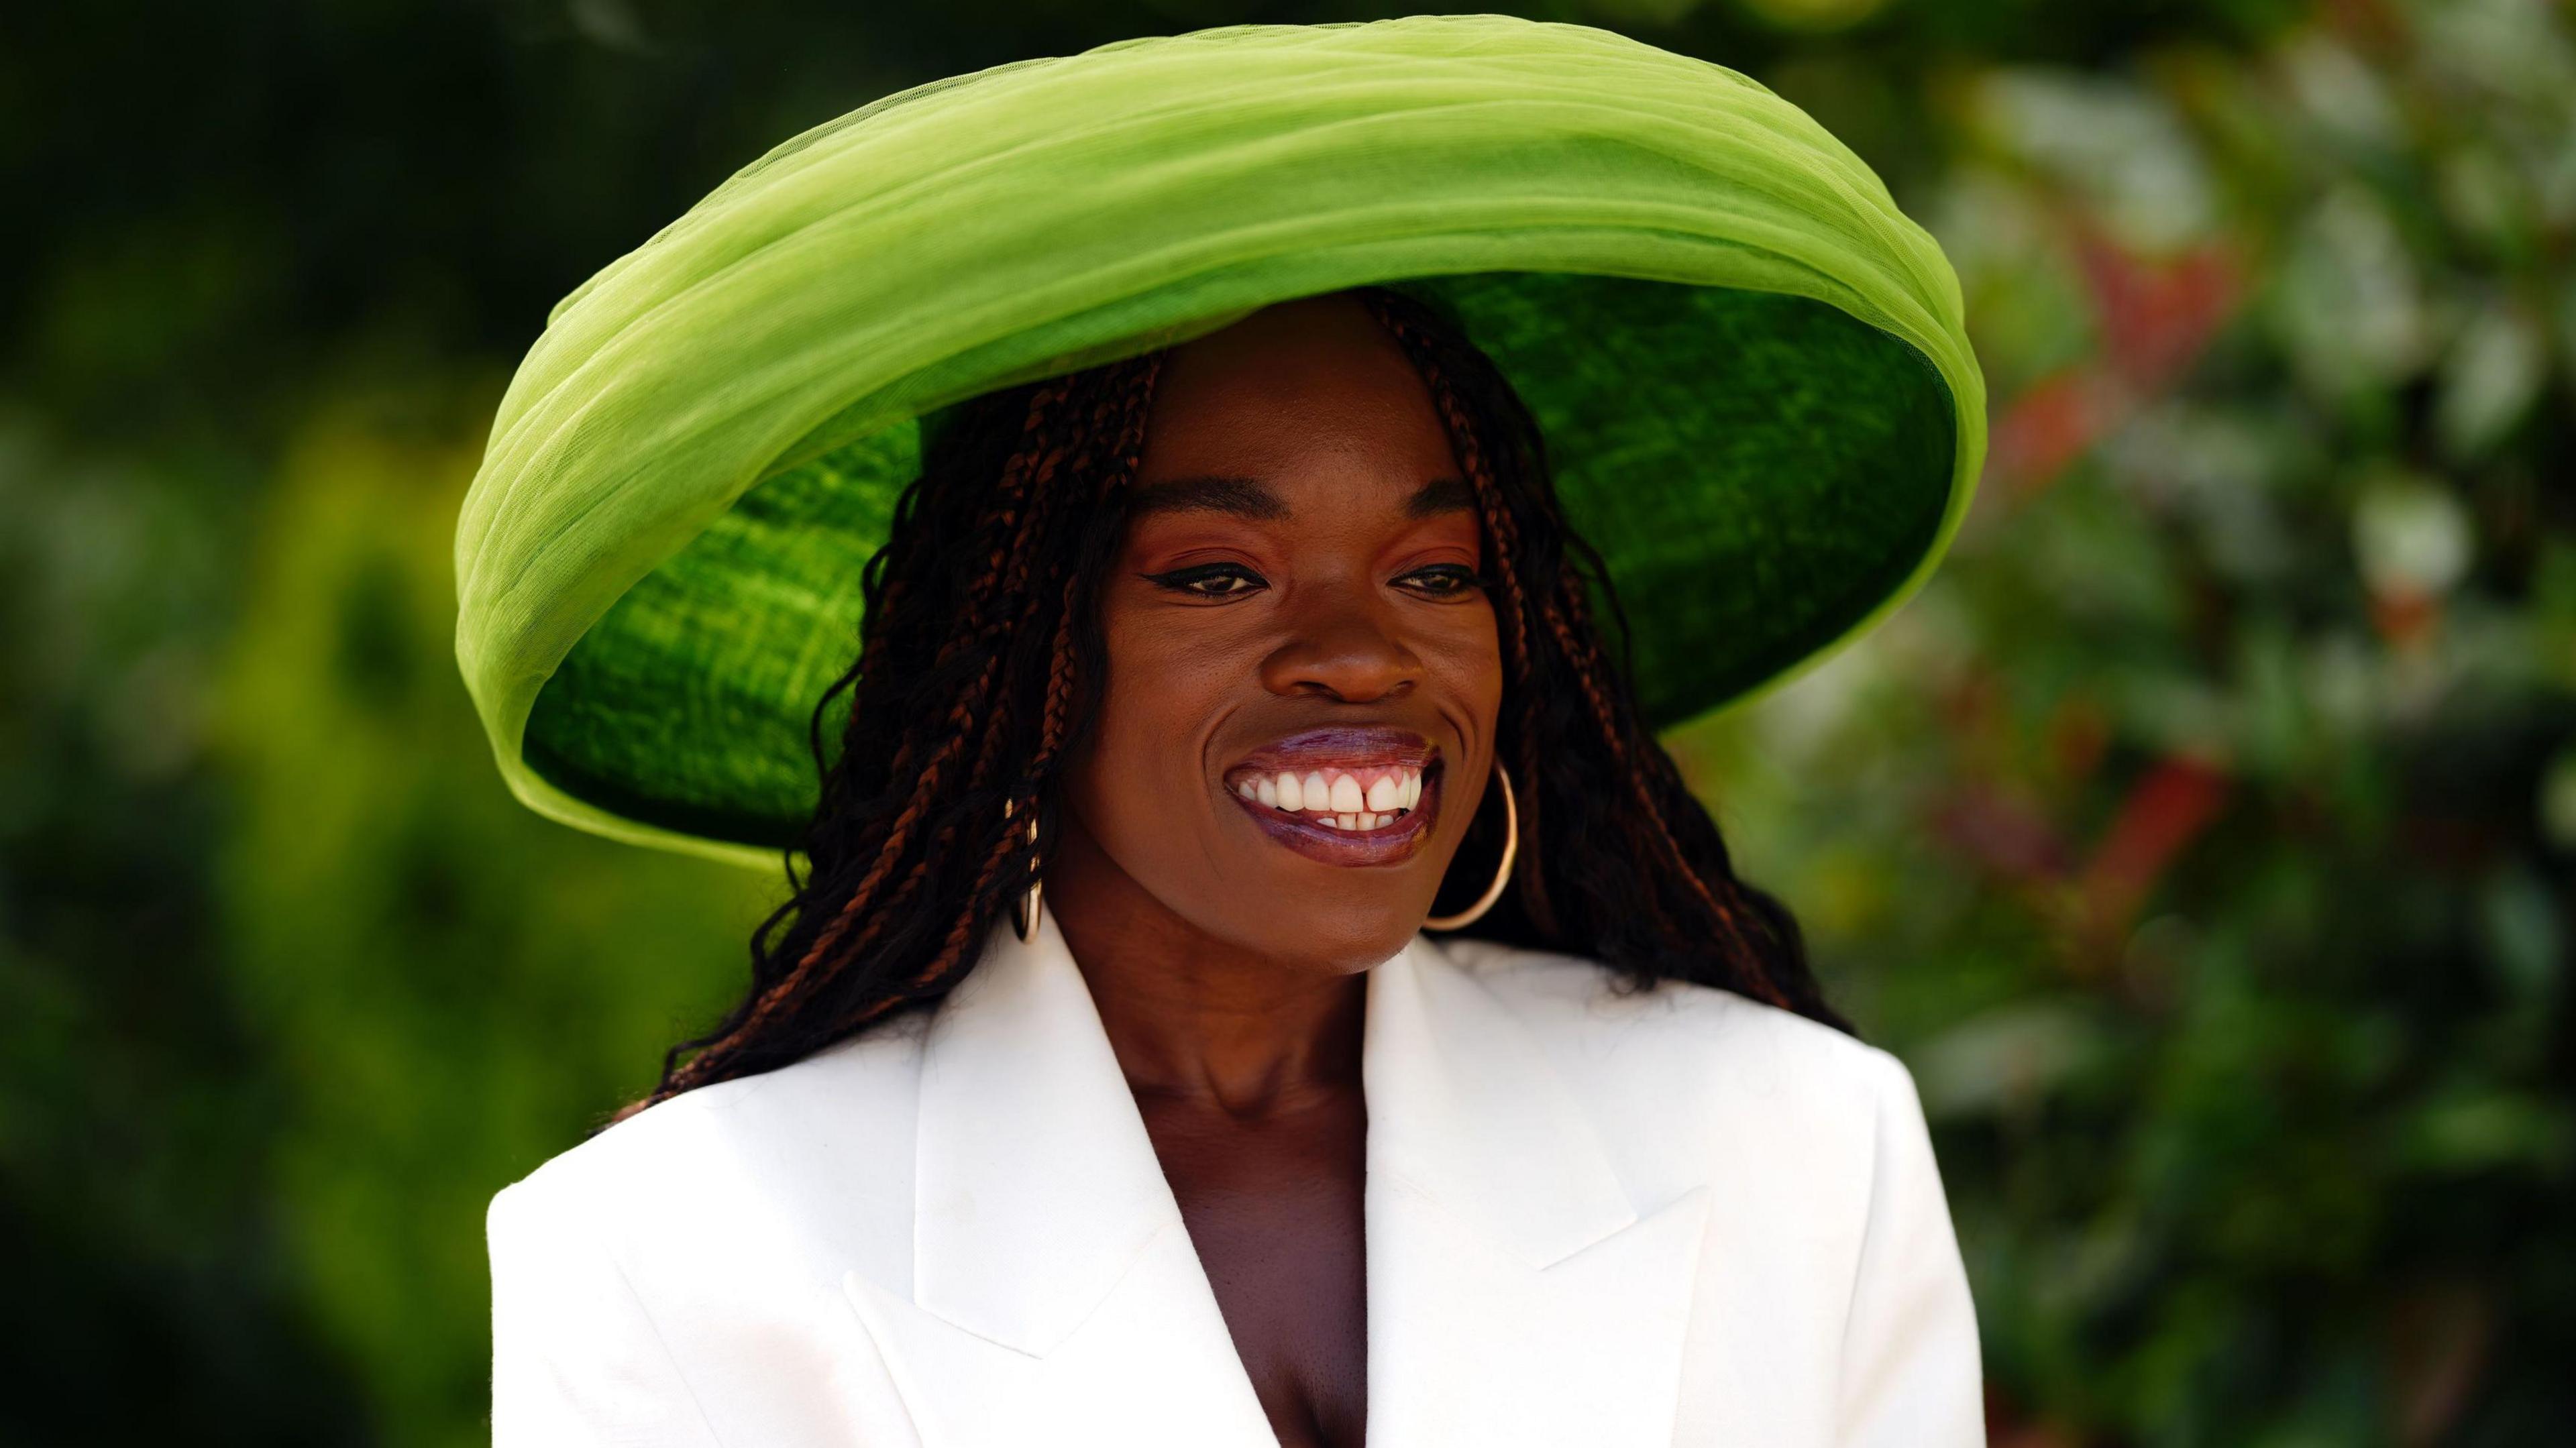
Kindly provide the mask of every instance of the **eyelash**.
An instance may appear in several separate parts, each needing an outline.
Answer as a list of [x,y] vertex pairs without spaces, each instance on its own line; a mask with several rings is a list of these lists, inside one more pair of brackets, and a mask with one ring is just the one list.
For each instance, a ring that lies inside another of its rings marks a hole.
[[[1220,562],[1145,575],[1146,580],[1164,589],[1203,598],[1224,599],[1238,597],[1268,586],[1266,580],[1240,563]],[[1428,597],[1445,599],[1485,587],[1485,580],[1472,570],[1456,564],[1433,564],[1409,571],[1396,581],[1432,575],[1456,586],[1421,591]],[[1231,580],[1245,581],[1252,586],[1212,591],[1195,586],[1202,583]]]

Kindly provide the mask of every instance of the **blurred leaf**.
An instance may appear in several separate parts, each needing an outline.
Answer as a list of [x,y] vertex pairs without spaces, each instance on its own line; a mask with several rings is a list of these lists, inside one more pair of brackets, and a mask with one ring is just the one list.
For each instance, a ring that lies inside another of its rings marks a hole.
[[2470,564],[2472,544],[2469,519],[2457,500],[2441,487],[2422,478],[2391,471],[2382,474],[2363,492],[2354,509],[2353,537],[2360,573],[2373,592],[2388,598],[2429,598],[2449,592],[2465,574]]
[[2102,1050],[2102,1030],[2088,1012],[2067,1002],[2032,1001],[1965,1020],[1914,1047],[1914,1068],[1927,1113],[1937,1120],[2019,1113],[2034,1107],[2062,1082],[2098,1059]]
[[2576,745],[2559,750],[2543,775],[2538,814],[2546,837],[2563,852],[2576,853]]
[[2429,1101],[2412,1115],[2401,1143],[2412,1165],[2436,1173],[2469,1173],[2517,1167],[2563,1178],[2576,1151],[2576,1120],[2565,1107],[2519,1094],[2464,1087]]
[[2433,323],[2426,310],[2416,267],[2402,236],[2378,201],[2359,185],[2338,184],[2299,226],[2277,282],[2276,312],[2293,361],[2318,391],[2331,400],[2365,388],[2383,387],[2406,381],[2425,365],[2433,346]]
[[2444,445],[2454,458],[2474,459],[2488,450],[2523,417],[2537,397],[2545,379],[2546,358],[2538,328],[2512,308],[2489,305],[2472,318],[2456,340],[2442,370],[2438,425]]

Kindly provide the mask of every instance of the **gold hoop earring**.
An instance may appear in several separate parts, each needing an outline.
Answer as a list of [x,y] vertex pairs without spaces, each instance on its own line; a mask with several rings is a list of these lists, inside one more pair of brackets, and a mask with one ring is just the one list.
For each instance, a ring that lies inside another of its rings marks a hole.
[[[1012,921],[1016,935],[1024,943],[1034,939],[1041,910],[1042,879],[1033,860],[1031,883],[1024,898],[1013,903]],[[1033,848],[1038,840],[1038,822],[1033,818],[1029,823],[1028,837]],[[1004,808],[1005,820],[1009,818],[1013,810],[1011,802],[1006,800]]]
[[1495,877],[1477,901],[1464,911],[1449,916],[1426,918],[1423,929],[1453,931],[1471,924],[1483,917],[1500,899],[1509,882],[1517,851],[1517,813],[1510,777],[1498,760],[1494,766],[1494,773],[1501,784],[1506,813],[1507,834],[1505,847]]

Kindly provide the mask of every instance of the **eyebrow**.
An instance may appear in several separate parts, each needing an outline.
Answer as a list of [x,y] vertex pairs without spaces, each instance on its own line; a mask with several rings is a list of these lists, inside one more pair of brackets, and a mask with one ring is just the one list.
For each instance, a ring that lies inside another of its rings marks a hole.
[[1407,516],[1418,519],[1469,509],[1474,505],[1473,491],[1465,480],[1453,476],[1433,480],[1417,490],[1406,503]]
[[1262,521],[1285,520],[1290,510],[1277,494],[1259,481],[1244,477],[1208,476],[1181,479],[1140,490],[1135,508],[1138,514],[1187,511],[1214,511]]
[[[1281,521],[1290,517],[1290,510],[1278,494],[1260,481],[1246,477],[1213,475],[1173,480],[1139,491],[1136,507],[1138,513],[1213,511],[1260,521]],[[1452,476],[1436,479],[1423,485],[1408,498],[1404,508],[1409,517],[1419,519],[1473,508],[1473,491],[1463,479]]]

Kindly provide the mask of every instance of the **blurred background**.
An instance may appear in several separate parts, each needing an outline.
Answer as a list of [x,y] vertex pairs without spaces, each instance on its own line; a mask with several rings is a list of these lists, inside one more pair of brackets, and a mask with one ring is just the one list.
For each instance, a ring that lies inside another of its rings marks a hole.
[[[2576,909],[2576,15],[2551,0],[1565,0],[1526,13],[1596,23],[1740,68],[1809,110],[1872,163],[1958,266],[1992,396],[1993,452],[1976,510],[1943,574],[1868,642],[1793,685],[1673,739],[1756,878],[1795,905],[1837,997],[1920,1081],[1979,1298],[1998,1445],[2540,1444],[2576,1418],[2576,1077],[2568,974]],[[657,0],[147,2],[13,7],[0,24],[0,383],[0,1054],[0,1441],[466,1445],[486,1435],[485,1201],[654,1080],[659,1051],[734,995],[771,879],[603,843],[539,821],[505,797],[452,664],[451,526],[503,383],[553,301],[779,138],[906,84],[1016,58],[1229,21],[1372,18],[1369,5],[971,0],[919,7]]]

